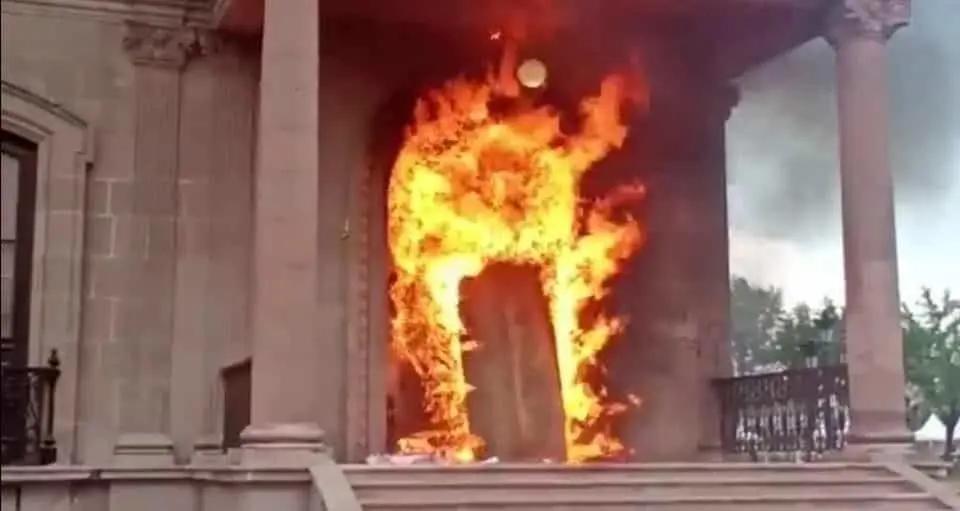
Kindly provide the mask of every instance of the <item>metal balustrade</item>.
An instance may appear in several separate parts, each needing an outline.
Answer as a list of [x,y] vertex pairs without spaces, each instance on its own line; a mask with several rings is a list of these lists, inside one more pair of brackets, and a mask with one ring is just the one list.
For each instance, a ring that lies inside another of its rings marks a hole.
[[57,457],[57,445],[53,433],[56,385],[60,375],[60,363],[57,351],[53,349],[45,366],[35,367],[0,367],[0,420],[2,443],[0,447],[0,461],[4,465],[43,465],[55,462]]
[[721,422],[722,448],[728,453],[748,455],[755,460],[765,453],[787,453],[801,455],[807,460],[827,451],[838,451],[844,448],[849,421],[849,399],[847,369],[845,365],[787,370],[776,373],[746,376],[716,380],[714,384],[721,404]]

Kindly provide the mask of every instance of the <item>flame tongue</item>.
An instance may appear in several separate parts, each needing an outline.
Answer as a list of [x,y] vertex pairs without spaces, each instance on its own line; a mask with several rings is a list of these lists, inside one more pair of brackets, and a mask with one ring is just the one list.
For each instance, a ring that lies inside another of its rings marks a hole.
[[516,95],[517,85],[506,83],[503,72],[484,81],[452,80],[420,100],[393,169],[388,189],[388,238],[397,276],[389,292],[396,311],[390,326],[394,351],[413,366],[425,386],[424,402],[432,428],[398,442],[401,452],[431,453],[451,460],[472,461],[484,441],[471,433],[466,397],[470,387],[464,376],[462,356],[468,336],[459,314],[459,284],[464,278],[477,275],[487,265],[496,261],[538,265],[544,293],[548,298],[556,340],[566,426],[567,460],[579,461],[618,454],[624,447],[609,433],[610,417],[623,407],[610,403],[603,386],[585,379],[597,366],[596,356],[620,326],[617,319],[602,315],[584,319],[583,308],[605,296],[605,282],[618,271],[619,264],[640,245],[640,228],[633,219],[615,221],[612,210],[623,197],[634,198],[642,189],[634,186],[588,205],[579,196],[580,181],[592,165],[623,142],[627,131],[619,116],[624,94],[623,81],[616,76],[604,79],[598,95],[581,102],[582,126],[578,134],[561,134],[559,114],[548,107],[531,107],[499,116],[489,109],[495,95]]

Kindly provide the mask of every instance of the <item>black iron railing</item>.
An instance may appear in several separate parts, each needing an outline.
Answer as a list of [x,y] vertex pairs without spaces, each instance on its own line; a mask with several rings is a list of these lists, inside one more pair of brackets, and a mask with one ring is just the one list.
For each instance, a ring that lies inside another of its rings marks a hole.
[[843,450],[849,421],[849,399],[847,370],[845,365],[788,370],[776,373],[716,380],[715,385],[721,405],[721,430],[723,450],[729,453],[746,454],[756,460],[762,453],[783,453],[798,454],[808,459],[821,452]]
[[45,367],[3,367],[0,372],[0,420],[2,443],[0,447],[0,461],[4,465],[39,465],[54,463],[57,457],[57,447],[53,432],[56,383],[60,375],[60,363],[57,351],[53,349]]

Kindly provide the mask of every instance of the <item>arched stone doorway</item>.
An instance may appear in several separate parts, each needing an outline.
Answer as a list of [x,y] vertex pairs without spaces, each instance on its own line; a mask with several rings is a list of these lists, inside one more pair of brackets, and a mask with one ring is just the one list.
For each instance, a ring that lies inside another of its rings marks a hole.
[[[711,444],[717,424],[709,379],[724,374],[728,291],[726,224],[726,197],[723,162],[723,126],[729,106],[722,86],[696,74],[679,74],[672,59],[651,72],[652,105],[649,114],[632,122],[625,148],[610,155],[598,168],[595,186],[601,188],[636,176],[650,192],[639,211],[650,235],[646,244],[614,283],[613,305],[631,319],[627,330],[611,346],[608,382],[616,393],[638,395],[644,404],[624,420],[621,438],[644,460],[692,459]],[[465,70],[463,53],[441,65],[428,66],[393,81],[396,86],[383,88],[382,102],[371,113],[367,164],[357,176],[353,193],[357,203],[350,231],[354,234],[348,292],[354,330],[348,347],[348,389],[346,430],[349,459],[359,461],[367,454],[388,451],[397,432],[388,431],[389,304],[387,291],[391,271],[386,240],[386,183],[415,99],[424,88]],[[603,67],[600,48],[582,48],[580,58],[572,57],[573,45],[563,45],[556,61],[567,63],[553,70],[553,76],[565,76],[550,102],[563,105],[594,91]],[[597,66],[591,72],[584,65]]]

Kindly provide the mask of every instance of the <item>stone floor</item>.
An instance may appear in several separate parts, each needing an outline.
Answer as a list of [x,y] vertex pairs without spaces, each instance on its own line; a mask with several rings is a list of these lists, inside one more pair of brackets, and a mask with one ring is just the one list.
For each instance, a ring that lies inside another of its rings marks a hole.
[[952,488],[909,466],[886,463],[678,463],[566,465],[534,464],[483,464],[448,467],[434,465],[388,466],[322,464],[309,468],[254,467],[224,462],[218,465],[159,468],[101,468],[62,466],[3,468],[2,503],[4,511],[166,511],[173,508],[194,511],[220,511],[224,509],[289,511],[323,509],[330,511],[570,511],[586,509],[601,511],[663,510],[668,511],[886,510],[905,511],[960,509],[960,498]]

